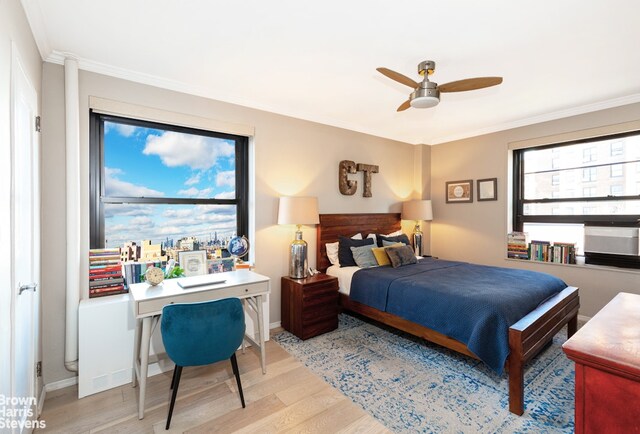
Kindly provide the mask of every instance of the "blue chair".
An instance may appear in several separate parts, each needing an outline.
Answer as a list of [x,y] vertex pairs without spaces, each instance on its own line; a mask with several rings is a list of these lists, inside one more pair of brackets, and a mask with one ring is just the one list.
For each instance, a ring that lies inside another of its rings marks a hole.
[[235,352],[238,347],[242,344],[245,331],[244,311],[240,300],[236,298],[230,298],[208,302],[173,304],[165,306],[162,311],[161,322],[161,333],[166,352],[175,365],[171,387],[173,389],[166,427],[167,431],[169,429],[183,367],[207,365],[226,359],[230,359],[232,367],[238,386],[242,407],[245,408],[245,404]]

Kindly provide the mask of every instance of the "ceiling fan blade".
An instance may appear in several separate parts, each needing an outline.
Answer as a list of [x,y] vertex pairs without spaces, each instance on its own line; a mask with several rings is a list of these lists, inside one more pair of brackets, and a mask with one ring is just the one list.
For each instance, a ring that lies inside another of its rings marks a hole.
[[400,112],[405,110],[409,108],[410,108],[410,100],[408,100],[404,102],[397,108],[397,112]]
[[476,78],[465,79],[444,84],[438,86],[439,92],[457,92],[475,90],[502,84],[503,78],[501,77],[478,77]]
[[376,69],[377,71],[389,78],[400,83],[410,87],[414,89],[418,87],[418,83],[411,79],[399,73],[386,68],[381,67]]

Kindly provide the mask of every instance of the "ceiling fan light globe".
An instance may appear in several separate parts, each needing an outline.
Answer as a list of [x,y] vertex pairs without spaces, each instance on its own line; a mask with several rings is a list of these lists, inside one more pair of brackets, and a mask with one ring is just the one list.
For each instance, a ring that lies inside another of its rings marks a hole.
[[412,93],[410,97],[410,103],[411,107],[418,108],[428,108],[436,106],[439,102],[439,91],[435,88],[419,88]]
[[431,96],[424,96],[420,97],[417,97],[411,100],[410,105],[414,108],[429,108],[438,105],[439,99],[435,97]]

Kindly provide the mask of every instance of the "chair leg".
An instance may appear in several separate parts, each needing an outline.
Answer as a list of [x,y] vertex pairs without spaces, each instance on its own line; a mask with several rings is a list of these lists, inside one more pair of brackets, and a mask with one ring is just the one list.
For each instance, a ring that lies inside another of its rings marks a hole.
[[177,368],[177,364],[174,368],[172,379],[170,387],[170,390],[173,390],[176,380],[176,378],[178,370],[175,368]]
[[180,380],[181,375],[183,367],[176,365],[175,367],[173,379],[172,384],[172,388],[173,390],[169,410],[166,426],[165,430],[168,430],[170,426],[172,415],[174,408],[176,398]]
[[242,407],[245,408],[245,403],[239,372],[237,362],[236,354],[234,353],[231,357],[230,359],[232,366],[233,371],[236,378],[237,383],[239,391]]

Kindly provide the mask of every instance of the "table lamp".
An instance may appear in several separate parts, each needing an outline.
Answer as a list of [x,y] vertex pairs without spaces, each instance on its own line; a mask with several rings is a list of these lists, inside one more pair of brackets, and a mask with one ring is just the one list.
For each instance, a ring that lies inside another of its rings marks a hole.
[[432,204],[431,200],[411,200],[413,201],[404,202],[402,210],[402,218],[406,220],[415,220],[415,226],[413,234],[413,239],[416,255],[421,256],[422,254],[422,240],[423,234],[420,228],[420,221],[429,221],[433,219]]
[[289,271],[289,277],[297,279],[308,277],[307,244],[302,238],[301,224],[311,225],[320,223],[319,222],[317,197],[280,197],[279,201],[278,224],[293,224],[297,225],[295,237],[290,246]]

